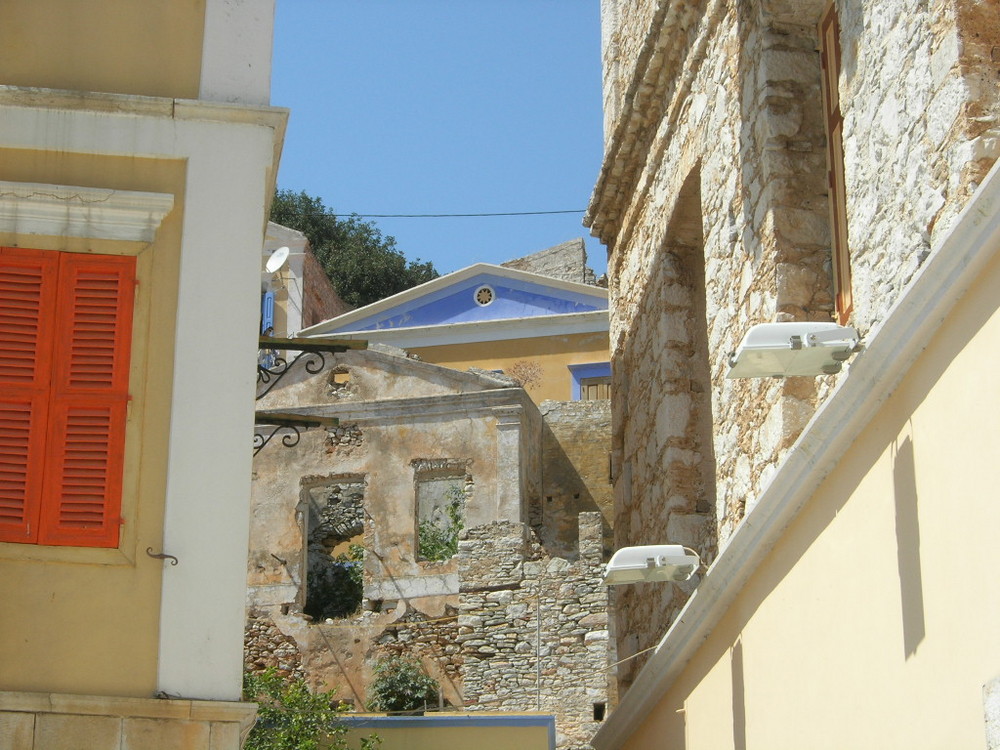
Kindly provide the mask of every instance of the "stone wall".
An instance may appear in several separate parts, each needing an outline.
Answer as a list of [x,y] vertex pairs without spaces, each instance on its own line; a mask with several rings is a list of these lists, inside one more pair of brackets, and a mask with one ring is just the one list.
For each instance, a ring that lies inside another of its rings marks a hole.
[[[633,5],[607,0],[603,3],[606,131],[605,158],[586,221],[609,248],[613,398],[616,547],[677,541],[697,548],[707,564],[739,523],[822,399],[836,383],[835,377],[726,381],[727,356],[755,322],[830,319],[833,308],[825,148],[816,24],[823,5],[821,0],[748,2],[721,0],[639,2]],[[855,308],[851,322],[863,335],[879,323],[997,156],[998,68],[996,2],[843,0],[839,3],[843,57],[840,90],[844,129],[848,229]],[[616,593],[622,657],[654,644],[689,593],[678,586],[635,586]]]
[[[352,307],[340,298],[312,250],[307,246],[304,254],[302,276],[303,297],[302,306],[302,328],[306,328],[349,311]],[[297,333],[292,330],[289,335]]]
[[[586,512],[579,515],[579,557],[572,562],[560,557],[549,557],[532,541],[523,523],[499,523],[473,530],[461,544],[459,556],[462,587],[456,640],[462,652],[465,706],[470,710],[534,710],[556,714],[558,748],[589,748],[589,739],[596,730],[595,706],[605,706],[608,692],[607,592],[601,581],[603,557],[602,522],[599,512]],[[507,565],[497,568],[488,563],[507,560]]]
[[606,551],[610,552],[613,541],[611,534],[613,523],[613,490],[610,479],[611,406],[609,400],[586,401],[543,401],[539,408],[543,419],[541,460],[542,466],[542,493],[530,521],[549,553],[570,557],[577,555],[578,517],[581,512],[597,511],[601,514]]
[[576,283],[596,284],[594,271],[587,264],[587,256],[585,242],[581,237],[521,258],[514,259],[500,264],[504,267],[529,272]]

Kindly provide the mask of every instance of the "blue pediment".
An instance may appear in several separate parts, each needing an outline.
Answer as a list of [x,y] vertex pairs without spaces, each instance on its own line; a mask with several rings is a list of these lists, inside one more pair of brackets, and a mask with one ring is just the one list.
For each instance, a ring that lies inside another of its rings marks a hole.
[[[444,325],[458,323],[525,318],[604,310],[608,307],[606,298],[542,283],[484,272],[401,302],[332,329],[330,333]],[[489,290],[479,294],[480,301],[489,300],[488,304],[477,303],[477,293],[485,287]]]

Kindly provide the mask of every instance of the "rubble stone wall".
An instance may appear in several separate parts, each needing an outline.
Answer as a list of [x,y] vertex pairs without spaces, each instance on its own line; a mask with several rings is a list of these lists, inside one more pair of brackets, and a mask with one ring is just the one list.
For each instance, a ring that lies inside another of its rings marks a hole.
[[[601,581],[603,555],[602,522],[599,512],[580,513],[580,556],[574,561],[544,555],[537,543],[527,544],[526,526],[517,523],[495,524],[475,530],[461,545],[459,556],[462,587],[456,640],[462,652],[465,705],[468,710],[534,710],[556,714],[558,748],[585,750],[598,725],[594,719],[595,705],[605,705],[608,691],[607,591]],[[488,574],[483,563],[491,558],[518,560],[517,564]],[[512,554],[520,546],[521,556]]]
[[550,553],[569,557],[577,554],[578,517],[581,512],[597,511],[601,514],[606,549],[610,551],[612,543],[611,532],[613,525],[613,490],[610,480],[610,465],[611,408],[609,399],[586,401],[543,401],[539,408],[543,418],[542,451],[542,493],[530,521]]

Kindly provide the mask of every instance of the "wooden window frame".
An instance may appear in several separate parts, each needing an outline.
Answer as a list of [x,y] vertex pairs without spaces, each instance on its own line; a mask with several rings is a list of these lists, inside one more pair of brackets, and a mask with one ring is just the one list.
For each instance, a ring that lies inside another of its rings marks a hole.
[[[610,399],[611,381],[611,375],[604,376],[596,376],[580,378],[580,400],[584,401],[597,400],[606,400]],[[606,395],[602,396],[599,395],[595,398],[590,398],[587,389],[596,385],[599,391],[601,386],[606,386],[604,388]]]
[[853,311],[853,296],[851,286],[851,269],[846,214],[846,197],[843,143],[843,118],[840,105],[839,78],[841,67],[841,56],[840,30],[835,2],[830,2],[823,11],[818,28],[820,47],[822,96],[827,146],[827,157],[833,279],[836,316],[838,323],[845,325],[849,320]]
[[[55,546],[117,548],[120,540],[122,491],[136,271],[136,257],[0,247],[0,288],[6,289],[7,299],[0,299],[0,445],[0,542]],[[18,286],[30,275],[30,286]],[[36,290],[22,295],[19,288]]]

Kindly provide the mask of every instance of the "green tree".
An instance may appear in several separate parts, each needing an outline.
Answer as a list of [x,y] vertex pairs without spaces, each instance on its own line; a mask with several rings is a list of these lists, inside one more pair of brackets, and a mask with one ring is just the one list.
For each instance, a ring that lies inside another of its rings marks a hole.
[[337,292],[344,301],[356,306],[364,306],[440,276],[431,263],[409,260],[397,248],[394,236],[384,236],[373,222],[363,220],[355,214],[341,219],[317,197],[310,196],[305,191],[277,190],[272,204],[270,220],[305,233],[313,250]]
[[[346,736],[347,728],[339,718],[344,709],[335,700],[332,692],[312,693],[302,678],[283,678],[272,667],[261,673],[245,673],[244,678],[244,699],[259,703],[257,720],[245,745],[246,750],[318,750],[321,746],[325,750],[348,750]],[[361,750],[374,750],[382,741],[373,735],[361,740]]]

